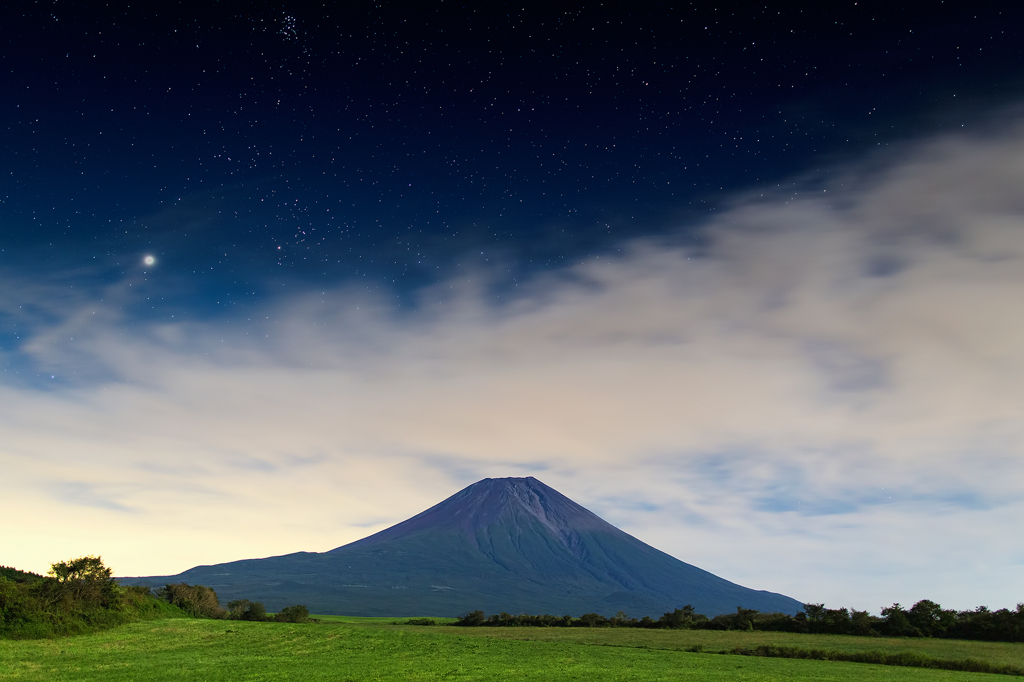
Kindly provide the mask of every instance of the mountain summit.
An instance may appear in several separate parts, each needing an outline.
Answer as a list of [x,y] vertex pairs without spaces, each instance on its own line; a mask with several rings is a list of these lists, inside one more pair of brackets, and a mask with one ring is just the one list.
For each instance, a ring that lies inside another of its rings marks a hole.
[[689,603],[708,616],[735,611],[737,607],[794,613],[802,609],[801,603],[784,595],[742,587],[667,555],[620,530],[533,477],[483,479],[412,518],[367,537],[324,553],[300,553],[193,568],[176,576],[124,579],[124,583],[157,585],[181,581],[213,587],[223,599],[247,598],[262,600],[272,610],[294,603],[306,604],[312,612],[354,615],[423,615],[452,616],[478,609],[488,612],[574,614],[597,612],[609,615],[621,610],[633,616],[656,616]]

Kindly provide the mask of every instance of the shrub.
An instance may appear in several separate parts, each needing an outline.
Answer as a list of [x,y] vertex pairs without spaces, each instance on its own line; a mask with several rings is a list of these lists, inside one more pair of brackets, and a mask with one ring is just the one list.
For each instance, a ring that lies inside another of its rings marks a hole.
[[191,586],[185,583],[167,584],[156,592],[157,597],[181,609],[193,617],[219,619],[227,617],[226,611],[220,607],[218,598],[215,591],[211,588],[200,585]]
[[247,599],[241,599],[228,602],[228,618],[234,620],[238,620],[262,622],[269,620],[267,616],[265,607],[263,603],[258,601],[254,602]]
[[483,625],[486,619],[484,612],[480,610],[476,610],[462,615],[458,617],[457,625],[474,627]]
[[[304,623],[310,621],[308,608],[303,605],[295,605],[282,608],[274,617],[274,621],[278,622],[299,623]],[[431,625],[435,623],[431,621],[428,623],[412,623],[415,624]]]

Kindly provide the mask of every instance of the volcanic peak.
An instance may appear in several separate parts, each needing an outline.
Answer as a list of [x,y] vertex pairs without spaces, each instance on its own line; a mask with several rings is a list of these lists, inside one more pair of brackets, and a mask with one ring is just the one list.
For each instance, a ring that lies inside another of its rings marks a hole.
[[373,535],[322,554],[302,553],[199,567],[174,576],[131,579],[138,584],[158,585],[182,581],[214,587],[222,598],[258,598],[272,608],[300,602],[317,612],[372,616],[403,614],[455,615],[471,610],[518,613],[613,613],[622,610],[634,615],[656,616],[689,603],[708,616],[732,612],[738,607],[796,614],[802,603],[783,595],[746,588],[685,563],[621,531],[533,477],[485,479],[466,488],[420,514]]
[[350,547],[366,547],[427,532],[453,531],[467,538],[475,538],[479,532],[489,535],[496,532],[520,533],[536,524],[540,525],[575,554],[580,545],[579,531],[598,531],[615,534],[625,534],[599,517],[533,477],[484,478],[408,520],[345,546]]

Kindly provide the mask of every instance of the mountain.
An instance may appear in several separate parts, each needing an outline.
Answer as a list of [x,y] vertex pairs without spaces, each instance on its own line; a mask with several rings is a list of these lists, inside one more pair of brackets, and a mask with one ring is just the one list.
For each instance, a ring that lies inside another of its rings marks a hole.
[[178,575],[122,579],[122,583],[158,586],[178,581],[213,587],[223,601],[241,598],[263,601],[271,611],[295,603],[306,605],[314,613],[371,616],[416,615],[452,616],[479,609],[489,613],[613,614],[621,610],[634,617],[656,616],[689,603],[707,616],[735,612],[737,607],[792,613],[802,610],[802,603],[785,595],[742,587],[679,560],[632,537],[533,477],[483,479],[410,519],[365,538],[324,553],[299,553],[192,568]]

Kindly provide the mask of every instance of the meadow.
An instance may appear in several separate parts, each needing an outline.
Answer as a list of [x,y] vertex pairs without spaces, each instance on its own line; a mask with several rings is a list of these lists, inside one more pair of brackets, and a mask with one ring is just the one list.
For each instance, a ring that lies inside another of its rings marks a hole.
[[[845,651],[906,651],[949,660],[973,659],[1024,668],[1024,644],[873,638],[757,632],[659,631],[622,629],[474,628],[404,625],[402,619],[321,617],[322,623],[293,624],[178,618],[132,623],[98,633],[46,640],[0,641],[0,680],[340,680],[481,680],[504,679],[543,680],[835,680],[908,680],[912,681],[997,680],[995,675],[843,662],[724,655],[712,652],[766,644]],[[704,654],[687,650],[703,646]]]

